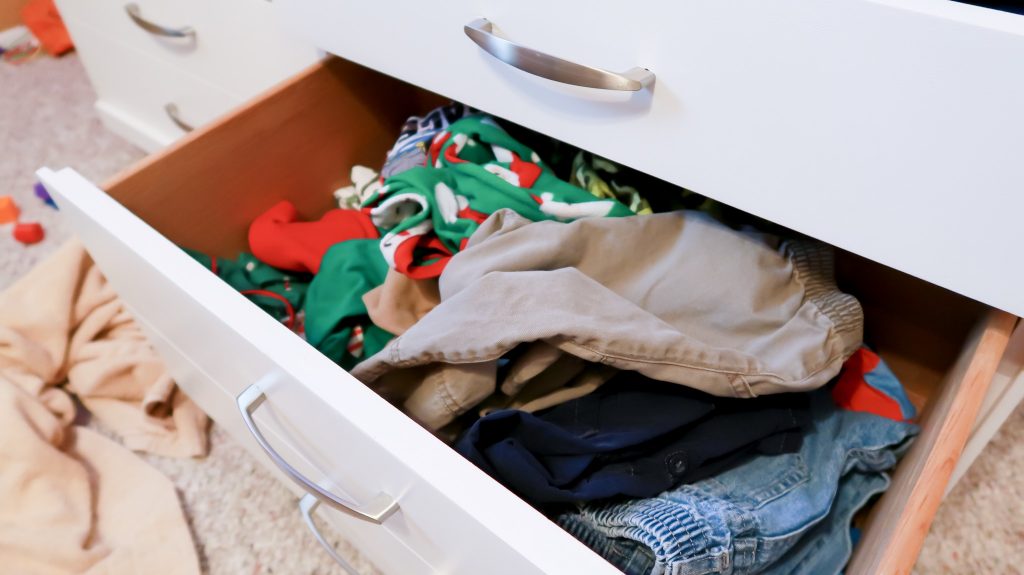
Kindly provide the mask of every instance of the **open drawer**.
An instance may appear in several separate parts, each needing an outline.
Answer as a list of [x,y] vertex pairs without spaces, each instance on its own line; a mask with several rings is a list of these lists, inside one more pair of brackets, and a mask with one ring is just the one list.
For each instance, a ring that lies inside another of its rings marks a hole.
[[[338,58],[313,67],[226,118],[183,139],[173,147],[117,177],[101,190],[69,169],[38,173],[100,266],[162,352],[179,384],[212,416],[270,465],[245,423],[235,398],[254,383],[260,383],[254,424],[272,450],[298,474],[363,511],[374,512],[376,523],[328,509],[331,521],[382,570],[391,573],[616,573],[614,568],[236,292],[174,245],[181,245],[228,257],[245,248],[250,220],[281,199],[290,199],[307,218],[333,207],[331,191],[346,183],[352,164],[379,164],[407,115],[424,112],[437,102],[437,96]],[[910,570],[1017,318],[871,262],[844,253],[839,264],[842,287],[860,298],[865,308],[867,335],[924,409],[922,434],[898,467],[892,487],[877,504],[851,565],[850,573],[902,573]]]

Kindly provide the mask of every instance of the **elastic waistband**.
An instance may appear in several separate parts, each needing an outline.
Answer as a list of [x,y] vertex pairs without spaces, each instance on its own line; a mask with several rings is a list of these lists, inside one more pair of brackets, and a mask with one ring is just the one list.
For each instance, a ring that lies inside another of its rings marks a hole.
[[834,278],[835,268],[835,256],[833,247],[815,240],[788,240],[781,248],[784,255],[792,261],[798,279],[803,283],[807,299],[817,307],[833,323],[836,334],[842,338],[847,356],[853,353],[860,345],[863,335],[863,309],[856,298],[839,290]]

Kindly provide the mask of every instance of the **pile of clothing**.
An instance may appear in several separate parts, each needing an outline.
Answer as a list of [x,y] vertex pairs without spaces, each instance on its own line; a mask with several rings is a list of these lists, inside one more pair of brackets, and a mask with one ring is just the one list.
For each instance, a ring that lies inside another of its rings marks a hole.
[[889,484],[888,473],[916,433],[914,408],[894,374],[863,342],[863,311],[855,298],[838,290],[833,277],[833,254],[827,245],[785,233],[700,196],[663,184],[652,190],[642,175],[591,154],[554,144],[560,158],[550,165],[495,119],[455,103],[408,121],[379,171],[357,165],[350,186],[335,192],[340,207],[311,222],[299,221],[294,206],[281,201],[251,223],[250,252],[230,261],[192,255],[426,428],[627,573],[840,573],[851,553],[856,512]]

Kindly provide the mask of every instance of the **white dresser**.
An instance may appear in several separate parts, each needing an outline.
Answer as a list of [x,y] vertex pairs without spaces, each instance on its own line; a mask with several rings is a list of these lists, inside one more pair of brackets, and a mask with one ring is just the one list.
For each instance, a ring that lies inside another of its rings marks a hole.
[[[909,573],[978,414],[1001,418],[1000,399],[1019,398],[1012,383],[1024,355],[1017,315],[1024,313],[1024,267],[1018,254],[1020,213],[1024,212],[1024,74],[1024,17],[942,0],[690,0],[682,2],[412,2],[369,3],[352,0],[277,0],[283,21],[335,57],[313,65],[99,187],[68,168],[38,172],[97,261],[167,360],[178,382],[197,402],[304,496],[304,514],[316,507],[381,569],[390,573],[615,573],[607,563],[186,256],[175,243],[229,257],[244,247],[250,220],[279,199],[289,199],[306,215],[326,210],[354,164],[379,164],[403,120],[449,97],[553,136],[840,247],[840,280],[865,306],[867,333],[923,410],[921,434],[894,474],[892,487],[875,506],[848,573]],[[229,105],[233,86],[260,84],[244,71],[211,73],[216,63],[242,57],[198,52],[188,80],[208,84]],[[181,115],[193,113],[189,99],[152,91],[159,133],[175,134],[162,106],[175,102]],[[153,87],[179,53],[124,52],[154,65]],[[164,25],[200,25],[204,21],[142,6],[142,15]],[[255,51],[264,45],[239,38]]]
[[264,0],[57,0],[57,5],[98,96],[96,108],[108,128],[150,152],[166,146],[194,127],[201,126],[319,59],[319,53],[309,40],[283,27],[273,4]]

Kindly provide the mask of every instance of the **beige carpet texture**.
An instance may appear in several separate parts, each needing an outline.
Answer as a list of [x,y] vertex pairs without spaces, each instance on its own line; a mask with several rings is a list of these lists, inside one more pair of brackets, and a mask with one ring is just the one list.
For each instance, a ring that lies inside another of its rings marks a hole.
[[[94,94],[78,58],[73,54],[60,59],[40,58],[17,67],[0,61],[0,196],[12,195],[22,208],[24,220],[40,221],[48,233],[43,243],[25,248],[11,238],[11,226],[0,226],[0,289],[6,287],[63,242],[72,233],[58,213],[33,196],[34,170],[45,165],[55,169],[70,166],[94,181],[101,181],[143,157],[143,152],[104,129],[93,108]],[[177,487],[197,545],[204,572],[214,575],[323,575],[344,573],[319,547],[298,516],[296,496],[265,469],[264,465],[214,424],[210,455],[202,459],[178,460],[145,455],[146,460],[173,480]],[[915,571],[919,575],[946,574],[1024,574],[1024,409],[1018,409],[944,502],[934,523]],[[362,574],[375,571],[344,542],[334,537],[339,553],[350,558]]]

